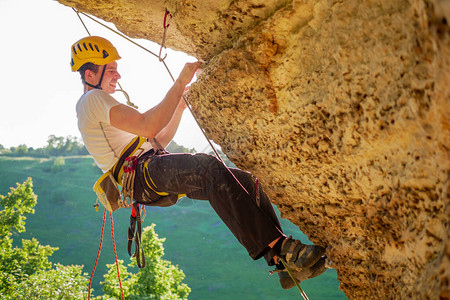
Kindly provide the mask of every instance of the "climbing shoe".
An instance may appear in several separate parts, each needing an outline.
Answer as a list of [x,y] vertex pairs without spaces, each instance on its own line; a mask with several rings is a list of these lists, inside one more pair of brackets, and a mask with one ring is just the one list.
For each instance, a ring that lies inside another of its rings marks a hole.
[[314,265],[325,253],[325,248],[315,245],[307,245],[303,244],[298,240],[292,239],[292,236],[290,236],[284,240],[281,245],[281,257],[285,259],[288,268],[300,272],[304,269]]
[[[304,268],[299,271],[290,269],[291,273],[297,282],[299,283],[307,279],[313,278],[320,275],[326,271],[326,256],[322,256],[318,261],[308,268]],[[286,269],[278,271],[280,283],[283,289],[289,289],[295,286],[295,282],[294,282]]]

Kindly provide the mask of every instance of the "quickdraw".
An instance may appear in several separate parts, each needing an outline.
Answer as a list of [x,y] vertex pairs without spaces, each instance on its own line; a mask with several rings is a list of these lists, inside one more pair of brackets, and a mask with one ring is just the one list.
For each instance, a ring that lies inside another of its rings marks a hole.
[[[128,245],[127,247],[130,257],[136,257],[136,263],[139,268],[144,268],[146,264],[144,250],[141,243],[141,238],[143,218],[144,218],[146,214],[144,206],[141,211],[140,208],[139,203],[133,201],[132,209],[132,213],[130,217],[130,223],[128,231]],[[135,243],[135,251],[132,255],[131,251],[133,240]],[[140,215],[143,214],[143,217]]]
[[138,157],[136,156],[126,157],[123,167],[122,187],[121,196],[120,207],[129,207],[132,205],[134,188],[135,170],[136,170],[137,162]]
[[167,17],[169,17],[169,20],[172,19],[172,16],[168,10],[166,8],[165,12],[163,24],[163,36],[159,53],[158,58],[160,62],[164,61],[164,60],[167,56],[167,52],[164,57],[161,57],[163,47],[165,50],[166,48],[165,44],[166,36],[166,32],[170,25]]
[[170,13],[166,8],[165,10],[165,14],[164,18],[163,27],[165,29],[169,28],[170,24],[167,23],[167,16],[171,17],[169,18],[172,19],[172,15]]

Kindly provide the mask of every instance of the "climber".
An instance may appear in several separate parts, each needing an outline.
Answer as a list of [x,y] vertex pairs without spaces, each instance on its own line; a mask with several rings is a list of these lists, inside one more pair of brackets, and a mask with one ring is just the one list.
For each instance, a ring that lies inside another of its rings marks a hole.
[[[101,37],[89,36],[74,43],[71,49],[72,56],[71,69],[80,73],[84,91],[76,106],[78,126],[87,149],[104,173],[109,172],[116,182],[129,192],[137,203],[152,206],[169,206],[175,204],[181,195],[186,195],[191,199],[208,200],[215,211],[253,259],[265,258],[269,266],[275,265],[283,288],[290,288],[295,285],[281,261],[283,258],[298,282],[320,275],[325,271],[325,249],[320,246],[303,244],[299,241],[285,236],[270,201],[250,173],[237,169],[229,169],[215,157],[204,154],[169,154],[162,148],[169,144],[177,129],[186,106],[182,96],[201,63],[186,63],[178,78],[160,103],[142,114],[135,109],[120,103],[111,96],[115,91],[117,82],[120,78],[117,61],[121,58],[116,49],[109,41]],[[131,173],[134,177],[125,184],[126,175]]]

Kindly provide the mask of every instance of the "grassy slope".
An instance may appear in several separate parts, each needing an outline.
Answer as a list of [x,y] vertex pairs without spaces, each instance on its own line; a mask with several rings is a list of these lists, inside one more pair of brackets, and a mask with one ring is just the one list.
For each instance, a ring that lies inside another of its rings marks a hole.
[[[177,205],[167,208],[147,208],[148,215],[143,226],[156,223],[156,230],[160,237],[166,237],[164,258],[179,266],[186,275],[185,281],[192,289],[189,299],[301,299],[298,290],[294,288],[285,292],[279,286],[277,275],[271,276],[267,273],[269,269],[263,260],[253,262],[244,249],[235,239],[210,207],[209,203],[184,198]],[[85,272],[90,274],[96,258],[99,242],[102,220],[102,207],[98,213],[93,207],[96,197],[92,189],[92,185],[100,174],[90,157],[65,158],[65,167],[59,171],[52,170],[53,159],[10,158],[0,157],[0,194],[5,195],[16,182],[23,182],[28,176],[33,178],[35,193],[39,196],[35,214],[27,217],[27,232],[20,236],[26,238],[36,237],[42,244],[60,248],[52,257],[53,262],[83,265]],[[345,296],[339,289],[335,270],[328,270],[322,276],[303,282],[302,287],[311,299],[345,299]],[[126,247],[129,210],[121,209],[113,214],[116,245],[119,259],[129,262]],[[103,279],[107,263],[113,263],[114,259],[109,218],[105,226],[103,249],[95,275],[93,285],[98,294],[102,292],[99,282]],[[286,220],[281,220],[286,234],[307,239],[298,229]]]

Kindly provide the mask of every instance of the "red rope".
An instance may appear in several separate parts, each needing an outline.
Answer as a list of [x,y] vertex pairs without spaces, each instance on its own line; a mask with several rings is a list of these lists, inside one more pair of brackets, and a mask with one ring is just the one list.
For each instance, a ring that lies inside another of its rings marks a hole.
[[88,299],[90,299],[91,287],[91,285],[93,277],[99,258],[102,246],[104,229],[106,216],[106,208],[105,208],[103,217],[103,221],[101,233],[100,243],[98,251],[97,256],[94,267],[91,273],[88,290]]
[[[103,240],[103,236],[105,224],[106,216],[106,208],[105,208],[103,217],[103,221],[101,233],[100,243],[94,267],[91,273],[88,290],[88,299],[90,299],[91,287],[92,280],[94,275],[99,258],[101,251]],[[113,221],[112,213],[110,213],[112,239],[115,257],[117,273],[122,297],[123,300],[124,298],[123,289],[122,287],[120,275],[118,262],[116,250],[114,234]]]
[[113,221],[112,213],[110,212],[111,225],[111,229],[112,239],[114,251],[116,266],[118,277],[120,287],[122,298],[124,300],[123,288],[122,287],[121,280],[120,276],[119,267],[116,250],[114,234]]

